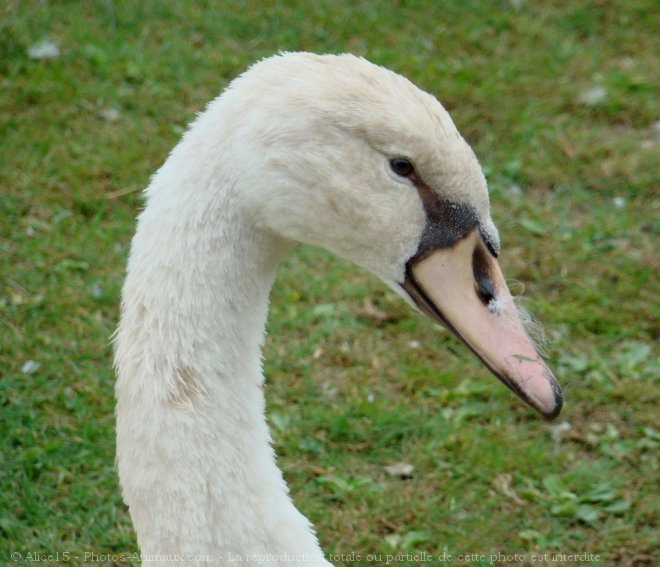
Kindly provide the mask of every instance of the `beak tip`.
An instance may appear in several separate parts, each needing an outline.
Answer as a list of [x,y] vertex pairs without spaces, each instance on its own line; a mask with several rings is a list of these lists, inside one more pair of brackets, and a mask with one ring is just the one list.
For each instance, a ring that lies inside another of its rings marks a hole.
[[548,410],[541,411],[544,418],[549,421],[552,420],[558,416],[563,406],[564,400],[563,392],[556,379],[550,372],[546,377],[547,377],[553,396],[553,406]]

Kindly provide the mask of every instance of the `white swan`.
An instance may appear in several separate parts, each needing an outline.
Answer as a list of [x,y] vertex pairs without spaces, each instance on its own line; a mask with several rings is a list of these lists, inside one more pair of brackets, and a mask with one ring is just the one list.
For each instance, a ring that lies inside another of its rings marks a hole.
[[290,53],[265,59],[241,76],[201,114],[151,181],[131,249],[116,341],[117,461],[124,498],[129,507],[143,556],[159,565],[260,564],[264,565],[327,564],[308,520],[294,506],[275,462],[264,412],[261,352],[270,290],[278,262],[299,241],[321,246],[373,272],[412,304],[456,333],[506,385],[542,414],[554,418],[562,404],[561,390],[523,331],[497,263],[500,239],[490,217],[487,185],[474,155],[439,102],[395,73],[352,56],[322,56]]

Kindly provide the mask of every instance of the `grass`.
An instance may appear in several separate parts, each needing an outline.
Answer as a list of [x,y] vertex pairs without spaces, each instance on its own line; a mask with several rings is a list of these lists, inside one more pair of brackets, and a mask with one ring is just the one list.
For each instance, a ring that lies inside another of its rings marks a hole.
[[[277,452],[297,506],[316,524],[322,544],[337,565],[380,564],[392,554],[397,565],[430,564],[414,552],[433,554],[435,563],[459,565],[657,565],[658,333],[659,134],[657,16],[651,1],[601,1],[333,2],[45,2],[9,0],[0,7],[0,444],[0,563],[12,564],[11,552],[45,554],[69,552],[73,556],[133,553],[137,548],[127,512],[121,500],[113,460],[113,377],[109,338],[116,324],[119,292],[141,189],[198,110],[252,61],[282,49],[357,53],[408,76],[443,102],[483,163],[491,188],[495,219],[503,237],[504,273],[524,286],[528,305],[550,332],[550,361],[566,391],[567,403],[558,425],[544,424],[492,378],[457,341],[413,313],[373,278],[321,251],[303,246],[282,266],[274,292],[265,353],[269,412]],[[26,56],[28,47],[45,38],[57,42],[62,54],[57,59],[36,61]],[[383,467],[398,461],[414,465],[414,477],[405,481],[385,474]],[[389,317],[383,322],[364,306],[366,299]],[[62,555],[42,558],[44,566],[67,562]],[[98,558],[97,564],[128,565],[126,561]]]

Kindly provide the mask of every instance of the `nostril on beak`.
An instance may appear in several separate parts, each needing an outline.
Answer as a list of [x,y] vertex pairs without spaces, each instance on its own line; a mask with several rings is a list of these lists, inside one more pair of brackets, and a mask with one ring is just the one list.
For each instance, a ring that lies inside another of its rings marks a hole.
[[475,285],[475,290],[481,302],[488,307],[491,302],[496,298],[495,288],[489,273],[488,262],[483,251],[479,245],[474,250],[472,262]]
[[492,284],[488,279],[482,279],[477,282],[477,293],[479,297],[483,304],[487,306],[495,299],[495,295],[494,290]]

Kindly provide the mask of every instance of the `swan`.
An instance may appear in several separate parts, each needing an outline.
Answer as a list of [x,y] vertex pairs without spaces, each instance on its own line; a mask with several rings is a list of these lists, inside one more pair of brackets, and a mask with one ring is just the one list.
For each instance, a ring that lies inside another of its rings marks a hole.
[[490,215],[487,185],[477,159],[440,103],[398,74],[354,56],[282,53],[255,63],[200,114],[150,182],[131,246],[121,303],[121,318],[115,335],[117,464],[122,492],[130,513],[144,561],[157,565],[257,564],[262,565],[328,565],[310,522],[295,508],[275,459],[265,415],[261,355],[270,291],[279,261],[300,242],[322,247],[375,274],[412,306],[455,333],[505,385],[546,418],[556,417],[562,405],[562,390],[525,333],[497,261],[501,242]]

